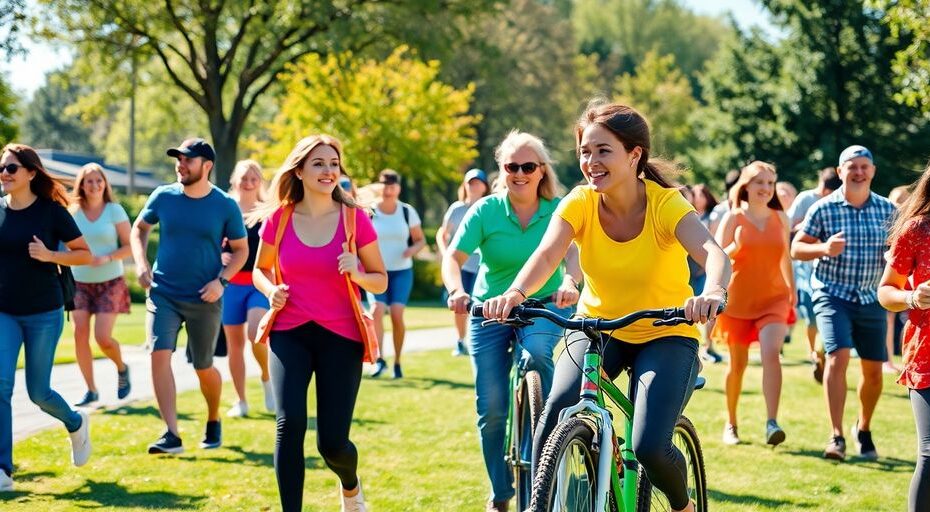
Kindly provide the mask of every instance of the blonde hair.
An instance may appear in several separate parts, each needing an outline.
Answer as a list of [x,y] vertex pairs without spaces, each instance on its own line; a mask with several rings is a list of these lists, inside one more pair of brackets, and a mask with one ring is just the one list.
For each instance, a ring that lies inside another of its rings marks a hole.
[[895,187],[888,193],[888,198],[895,206],[899,209],[911,194],[911,186],[905,185]]
[[555,172],[552,159],[542,139],[534,135],[516,130],[512,130],[495,150],[495,160],[498,164],[500,171],[491,188],[495,193],[507,190],[506,181],[507,173],[503,168],[504,163],[503,158],[512,154],[522,148],[528,148],[536,153],[538,160],[542,165],[543,176],[538,186],[537,195],[545,199],[550,200],[563,194],[563,188]]
[[[747,188],[752,179],[764,172],[771,172],[777,182],[777,173],[775,168],[772,164],[760,161],[754,161],[741,169],[740,177],[730,190],[729,199],[731,208],[735,209],[740,208],[743,201],[748,201],[748,195]],[[772,198],[766,205],[773,210],[783,210],[777,194],[777,190],[773,190]]]
[[96,163],[88,163],[81,167],[76,176],[70,197],[72,203],[80,207],[86,206],[86,195],[83,189],[83,183],[88,175],[95,172],[100,174],[104,182],[104,186],[103,199],[104,203],[109,203],[114,202],[111,185],[105,171],[102,166]]
[[[320,134],[306,137],[297,142],[294,147],[272,179],[270,187],[270,198],[246,216],[246,222],[256,222],[268,218],[279,208],[300,203],[304,198],[304,191],[302,182],[297,176],[297,171],[302,168],[310,153],[319,146],[324,145],[332,147],[339,157],[340,173],[349,176],[345,170],[342,155],[342,145],[338,139],[328,135]],[[356,202],[337,185],[332,192],[332,199],[351,208],[357,207]]]
[[262,172],[262,167],[257,161],[250,159],[238,161],[229,179],[230,187],[228,190],[229,195],[238,201],[240,199],[239,190],[239,186],[243,177],[249,173],[255,173],[259,179],[259,186],[257,192],[257,197],[258,201],[262,202],[266,201],[267,194],[265,188],[265,181]]

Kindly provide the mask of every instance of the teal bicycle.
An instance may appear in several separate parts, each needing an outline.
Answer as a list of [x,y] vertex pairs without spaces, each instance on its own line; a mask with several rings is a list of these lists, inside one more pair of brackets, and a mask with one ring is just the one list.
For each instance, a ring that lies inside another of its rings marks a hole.
[[514,361],[510,378],[510,387],[511,397],[508,415],[505,443],[506,450],[505,459],[512,470],[514,475],[516,510],[524,510],[529,506],[532,489],[531,467],[533,438],[536,425],[543,411],[542,382],[539,373],[534,370],[528,370],[529,361],[521,356],[523,351],[518,340],[511,346]]
[[[654,326],[669,326],[687,322],[682,308],[674,308],[638,311],[618,319],[582,318],[569,319],[548,310],[536,301],[526,301],[523,305],[515,307],[506,323],[512,325],[528,325],[536,318],[546,319],[561,327],[584,332],[591,341],[584,357],[580,400],[576,405],[561,411],[557,425],[544,446],[535,477],[528,510],[532,512],[622,512],[671,511],[671,507],[663,493],[655,491],[626,441],[632,437],[633,402],[602,372],[603,343],[600,332],[618,329],[641,319],[655,319]],[[694,425],[682,414],[673,430],[673,444],[683,453],[686,462],[688,494],[699,512],[707,511],[707,484],[700,441]],[[625,417],[624,438],[615,435],[612,412],[607,409],[605,398],[610,400]],[[695,389],[703,387],[704,379],[699,377]],[[480,307],[475,307],[472,314],[481,315]]]

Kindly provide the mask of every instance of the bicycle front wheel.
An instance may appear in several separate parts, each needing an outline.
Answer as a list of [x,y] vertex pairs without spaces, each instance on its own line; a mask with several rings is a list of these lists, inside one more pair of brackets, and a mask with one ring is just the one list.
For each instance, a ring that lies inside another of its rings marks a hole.
[[[696,512],[707,512],[707,484],[702,451],[696,429],[688,418],[682,415],[677,421],[672,438],[673,445],[679,449],[684,456],[687,470],[687,490],[689,497],[696,505]],[[638,472],[637,504],[637,512],[647,512],[656,511],[661,512],[673,510],[665,494],[653,487],[641,465]]]
[[596,494],[597,472],[597,456],[590,450],[595,433],[589,424],[578,418],[571,418],[557,425],[546,442],[535,477],[529,510],[533,512],[587,512],[593,510]]
[[535,428],[543,409],[542,387],[541,378],[537,371],[529,371],[525,375],[519,398],[517,411],[516,432],[513,438],[514,446],[511,453],[516,453],[517,459],[514,465],[517,511],[523,511],[528,507],[533,484],[531,474],[532,453]]

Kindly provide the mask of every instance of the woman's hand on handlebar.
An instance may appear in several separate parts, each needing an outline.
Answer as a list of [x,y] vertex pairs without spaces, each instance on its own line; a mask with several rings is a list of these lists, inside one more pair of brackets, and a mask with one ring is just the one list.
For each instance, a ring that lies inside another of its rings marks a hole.
[[685,317],[690,321],[700,323],[706,323],[716,318],[718,310],[721,305],[726,303],[726,293],[724,289],[718,288],[717,290],[705,291],[700,295],[688,298],[684,305]]
[[482,304],[484,317],[488,319],[502,321],[508,318],[512,309],[524,301],[525,297],[516,290],[509,290],[502,295],[488,299]]
[[447,298],[447,304],[450,310],[457,314],[468,314],[468,307],[470,300],[470,295],[463,290],[456,290]]
[[573,279],[566,274],[566,277],[561,285],[553,296],[553,301],[558,308],[565,308],[574,305],[578,302],[580,294],[577,285]]

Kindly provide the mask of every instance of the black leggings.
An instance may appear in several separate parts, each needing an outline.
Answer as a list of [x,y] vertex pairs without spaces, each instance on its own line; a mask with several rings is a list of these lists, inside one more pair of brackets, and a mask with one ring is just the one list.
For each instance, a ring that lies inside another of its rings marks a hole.
[[284,331],[273,331],[270,336],[270,372],[277,408],[277,431],[274,464],[283,512],[301,511],[305,469],[304,442],[307,426],[307,395],[311,377],[316,374],[317,423],[316,428],[318,450],[328,467],[336,473],[344,489],[354,489],[358,484],[357,472],[358,456],[356,448],[349,439],[350,426],[361,379],[363,348],[362,344],[334,333],[312,322]]
[[915,470],[910,486],[908,511],[912,512],[925,511],[930,507],[930,388],[910,389],[909,394],[916,425],[918,444],[918,453]]
[[[642,344],[633,344],[619,341],[604,335],[605,351],[602,363],[604,370],[611,379],[617,378],[623,369],[633,367],[633,393],[632,400],[635,408],[631,444],[637,459],[642,465],[651,483],[668,497],[670,505],[676,509],[682,509],[689,503],[686,487],[686,465],[683,455],[672,443],[672,433],[678,418],[691,395],[697,374],[697,341],[692,338],[674,336],[661,338]],[[568,347],[557,360],[551,391],[538,425],[534,440],[533,467],[537,467],[544,443],[558,422],[559,413],[565,408],[575,405],[579,399],[581,380],[580,366],[583,362],[585,352],[590,342],[581,331],[568,331],[566,338]]]

